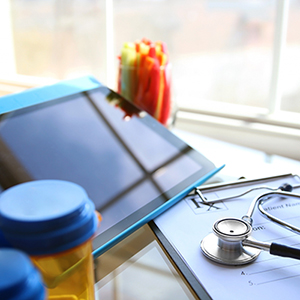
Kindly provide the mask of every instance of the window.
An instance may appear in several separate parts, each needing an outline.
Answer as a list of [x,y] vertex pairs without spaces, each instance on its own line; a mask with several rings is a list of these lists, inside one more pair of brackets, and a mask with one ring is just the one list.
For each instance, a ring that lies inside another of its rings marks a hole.
[[39,78],[49,78],[62,79],[90,74],[109,86],[116,89],[117,57],[124,42],[133,41],[146,37],[154,41],[161,40],[167,44],[173,68],[173,97],[179,109],[176,126],[232,142],[256,148],[271,153],[286,155],[300,160],[300,109],[300,34],[298,28],[300,17],[300,0],[294,0],[105,0],[1,0],[0,9],[2,29],[0,36],[5,46],[0,49],[1,77],[7,74],[29,75]]

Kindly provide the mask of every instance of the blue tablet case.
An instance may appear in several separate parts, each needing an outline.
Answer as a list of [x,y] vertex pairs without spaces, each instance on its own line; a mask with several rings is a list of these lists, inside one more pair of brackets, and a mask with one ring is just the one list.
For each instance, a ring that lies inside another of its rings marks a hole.
[[[0,114],[6,113],[37,104],[78,93],[85,91],[94,89],[103,86],[101,83],[92,76],[85,76],[79,78],[61,81],[51,85],[29,89],[19,93],[7,95],[0,98]],[[94,257],[96,257],[100,255],[116,244],[136,230],[150,221],[172,206],[188,194],[194,187],[201,185],[224,167],[224,165],[214,169],[201,178],[191,186],[183,190],[175,196],[159,207],[153,210],[151,213],[144,217],[121,233],[117,235],[107,243],[93,251]]]
[[103,85],[92,76],[85,76],[79,78],[61,81],[57,83],[52,85],[39,87],[26,90],[20,93],[12,94],[7,95],[0,98],[0,114],[5,113],[44,102],[58,98],[70,95],[84,91],[102,86]]

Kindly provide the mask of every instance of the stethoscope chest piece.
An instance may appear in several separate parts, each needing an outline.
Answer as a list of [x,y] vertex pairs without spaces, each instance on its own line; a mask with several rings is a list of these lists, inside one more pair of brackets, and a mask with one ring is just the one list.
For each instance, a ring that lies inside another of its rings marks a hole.
[[251,247],[245,246],[244,247],[243,242],[246,239],[250,240],[250,237],[252,230],[251,226],[245,221],[241,219],[233,218],[225,218],[215,222],[213,226],[213,232],[204,238],[201,243],[201,248],[204,255],[208,258],[218,263],[229,265],[240,265],[247,264],[253,261],[257,258],[261,251],[262,250]]

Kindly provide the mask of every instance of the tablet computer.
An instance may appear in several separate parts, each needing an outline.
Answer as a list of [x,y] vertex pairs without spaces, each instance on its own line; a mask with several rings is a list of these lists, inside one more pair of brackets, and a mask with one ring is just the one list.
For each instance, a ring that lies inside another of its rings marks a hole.
[[133,105],[118,94],[93,79],[90,84],[81,86],[82,80],[72,84],[66,82],[32,90],[1,99],[0,105],[13,105],[8,109],[4,108],[0,117],[0,185],[4,190],[16,184],[28,181],[44,179],[56,179],[67,180],[81,185],[87,192],[103,219],[94,239],[93,245],[95,257],[99,255],[141,226],[148,222],[182,198],[194,187],[204,182],[219,170],[213,163],[178,138],[153,118]]

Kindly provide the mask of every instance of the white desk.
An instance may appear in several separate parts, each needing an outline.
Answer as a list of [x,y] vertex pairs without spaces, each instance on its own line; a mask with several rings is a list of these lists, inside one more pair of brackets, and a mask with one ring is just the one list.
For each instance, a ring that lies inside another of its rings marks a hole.
[[[150,300],[155,299],[159,300],[188,299],[197,299],[189,289],[180,275],[179,275],[157,243],[147,224],[139,230],[101,256],[96,261],[96,277],[98,282],[95,286],[96,290],[96,294],[99,299],[113,300],[118,299],[137,299]],[[212,178],[208,183],[223,181],[233,181],[243,176],[249,179],[260,177],[264,177],[289,173],[300,174],[300,162],[276,156],[269,156],[262,152],[234,145],[183,131],[176,129],[172,129],[174,133],[208,158],[217,166],[226,164],[225,168]]]
[[196,149],[218,166],[226,164],[225,168],[216,175],[217,179],[224,181],[228,181],[235,180],[241,177],[245,177],[248,179],[291,173],[300,175],[300,161],[298,161],[274,155],[267,155],[266,153],[256,150],[232,144],[191,133],[177,129],[173,129],[172,132]]

